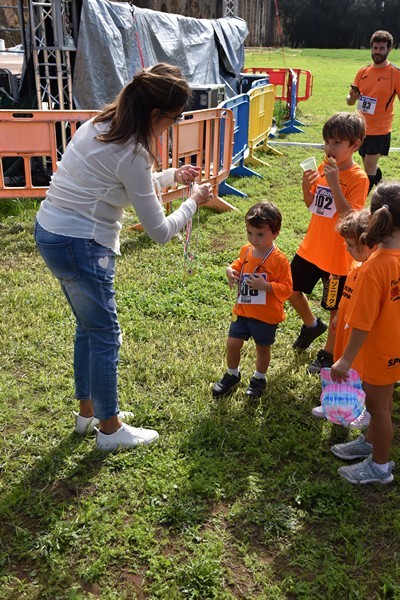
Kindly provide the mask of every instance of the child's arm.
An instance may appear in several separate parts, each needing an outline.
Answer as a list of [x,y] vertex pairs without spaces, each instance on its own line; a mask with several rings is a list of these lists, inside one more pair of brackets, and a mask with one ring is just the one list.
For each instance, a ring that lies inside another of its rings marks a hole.
[[318,171],[312,170],[308,170],[303,173],[302,181],[303,199],[308,208],[312,203],[314,198],[314,194],[311,191],[312,186],[318,179],[320,175]]
[[345,197],[342,190],[340,185],[339,174],[339,170],[336,164],[331,162],[327,162],[324,166],[325,177],[329,186],[331,189],[337,211],[340,214],[350,211],[352,207]]
[[347,374],[353,361],[357,355],[368,335],[368,331],[357,329],[354,328],[351,332],[349,340],[342,356],[332,365],[331,370],[332,379],[339,382],[347,380]]

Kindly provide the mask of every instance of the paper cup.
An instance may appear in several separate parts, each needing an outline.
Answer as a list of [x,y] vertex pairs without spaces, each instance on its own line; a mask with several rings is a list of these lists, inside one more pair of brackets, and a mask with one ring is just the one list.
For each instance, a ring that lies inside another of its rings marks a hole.
[[317,165],[315,157],[309,157],[301,162],[300,164],[301,168],[305,171],[310,170],[317,170]]

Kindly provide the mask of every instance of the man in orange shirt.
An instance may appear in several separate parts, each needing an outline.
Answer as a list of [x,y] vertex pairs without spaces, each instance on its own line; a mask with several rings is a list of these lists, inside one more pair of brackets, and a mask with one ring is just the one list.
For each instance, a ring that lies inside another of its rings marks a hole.
[[370,182],[369,190],[382,179],[382,173],[378,166],[378,161],[381,155],[388,156],[394,112],[394,102],[396,95],[400,98],[400,69],[389,62],[387,58],[393,43],[393,38],[390,32],[379,30],[372,35],[370,42],[373,64],[361,68],[357,73],[346,100],[348,105],[353,106],[357,101],[357,108],[366,118],[366,137],[358,152],[363,158],[364,167]]

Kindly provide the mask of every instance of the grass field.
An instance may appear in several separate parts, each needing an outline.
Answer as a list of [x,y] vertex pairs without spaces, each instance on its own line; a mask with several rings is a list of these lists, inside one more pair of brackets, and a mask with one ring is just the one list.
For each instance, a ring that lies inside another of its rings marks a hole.
[[[249,205],[266,197],[279,205],[284,218],[278,245],[291,259],[305,231],[309,217],[302,201],[300,161],[311,154],[322,155],[305,147],[281,147],[284,156],[262,156],[271,166],[257,169],[263,177],[228,181],[248,194],[248,198],[227,197],[239,210],[220,214],[203,208],[193,230],[199,234],[195,277],[183,279],[182,244],[176,239],[161,248],[127,227],[136,220],[133,213],[127,214],[122,233],[122,255],[118,261],[117,298],[124,337],[120,365],[120,408],[135,412],[135,424],[157,428],[161,438],[155,447],[104,455],[96,450],[94,437],[80,438],[73,433],[73,397],[72,352],[74,322],[58,287],[35,250],[32,233],[36,205],[32,200],[0,203],[1,254],[0,331],[2,346],[0,381],[0,599],[134,599],[353,600],[400,599],[400,532],[399,485],[354,487],[340,479],[336,472],[341,462],[330,453],[331,444],[354,437],[356,433],[312,418],[310,411],[320,397],[319,379],[305,372],[305,366],[319,347],[318,341],[299,357],[291,349],[300,321],[288,306],[286,321],[280,326],[273,350],[267,391],[259,402],[248,403],[243,392],[254,369],[254,345],[245,344],[242,362],[243,385],[228,399],[216,402],[210,395],[211,384],[224,373],[226,334],[234,297],[226,282],[225,268],[246,240],[243,217]],[[323,121],[334,112],[347,109],[344,99],[357,68],[369,62],[369,51],[327,50],[288,51],[284,53],[246,51],[246,66],[296,67],[310,70],[314,76],[313,96],[299,106],[297,116],[304,124],[304,133],[287,136],[286,141],[320,143]],[[394,151],[379,163],[386,178],[398,178],[398,153]],[[392,457],[400,465],[398,391]],[[400,109],[398,104],[392,146],[400,146]],[[311,298],[316,314],[322,315],[317,294]],[[399,51],[393,51],[391,58],[396,64]]]

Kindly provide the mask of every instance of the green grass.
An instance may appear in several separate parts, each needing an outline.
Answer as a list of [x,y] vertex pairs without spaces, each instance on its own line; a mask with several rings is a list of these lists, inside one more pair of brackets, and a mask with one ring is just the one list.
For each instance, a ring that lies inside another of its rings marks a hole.
[[[357,435],[339,427],[312,419],[310,412],[321,394],[318,378],[306,374],[305,366],[319,344],[297,357],[290,348],[300,324],[290,307],[274,344],[267,391],[260,402],[250,403],[244,398],[244,387],[253,370],[255,354],[252,341],[245,345],[242,362],[243,384],[228,400],[213,401],[209,387],[224,372],[226,334],[234,297],[226,282],[225,268],[245,241],[243,217],[249,205],[265,197],[277,203],[283,212],[283,228],[277,242],[291,259],[309,222],[301,197],[299,161],[320,151],[297,147],[282,147],[283,156],[265,156],[271,166],[257,169],[264,177],[228,181],[250,195],[247,199],[227,197],[239,210],[220,214],[202,208],[196,274],[184,281],[182,246],[177,239],[162,247],[127,228],[136,218],[129,212],[122,233],[122,256],[118,259],[117,296],[124,338],[120,364],[120,408],[135,411],[135,424],[157,428],[161,437],[156,447],[103,455],[96,450],[93,436],[82,439],[72,433],[73,387],[72,366],[73,320],[55,280],[49,275],[35,249],[31,233],[37,205],[33,201],[1,202],[1,248],[0,333],[2,345],[0,384],[0,598],[8,599],[234,599],[400,599],[400,525],[397,478],[391,486],[354,488],[336,476],[340,462],[330,452],[330,445]],[[288,141],[320,143],[323,121],[336,110],[346,110],[345,97],[357,67],[368,62],[368,51],[305,50],[285,56],[286,65],[310,70],[315,75],[313,97],[299,106],[297,117],[305,124],[304,133],[288,136]],[[281,54],[246,52],[246,65],[285,67]],[[395,178],[399,170],[395,151],[379,163],[386,177]],[[397,407],[392,458],[400,464]],[[398,146],[400,111],[398,105],[392,146]],[[317,315],[321,315],[317,293],[310,299]]]

